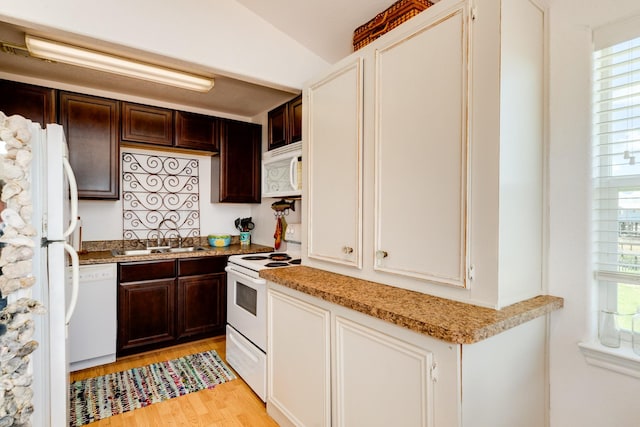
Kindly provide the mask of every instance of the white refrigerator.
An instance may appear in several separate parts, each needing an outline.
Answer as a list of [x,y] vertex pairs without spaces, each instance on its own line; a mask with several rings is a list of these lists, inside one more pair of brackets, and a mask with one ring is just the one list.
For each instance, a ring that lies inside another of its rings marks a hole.
[[55,124],[47,124],[45,131],[35,122],[32,126],[31,146],[33,154],[31,180],[33,211],[32,223],[38,231],[36,246],[41,249],[34,251],[33,268],[36,282],[31,290],[31,297],[41,302],[47,310],[46,314],[34,316],[35,328],[34,337],[40,345],[32,354],[34,409],[32,420],[33,426],[69,426],[69,364],[68,325],[77,301],[79,269],[77,253],[69,243],[77,225],[77,209],[78,203],[76,181],[68,161],[68,150],[62,126]]

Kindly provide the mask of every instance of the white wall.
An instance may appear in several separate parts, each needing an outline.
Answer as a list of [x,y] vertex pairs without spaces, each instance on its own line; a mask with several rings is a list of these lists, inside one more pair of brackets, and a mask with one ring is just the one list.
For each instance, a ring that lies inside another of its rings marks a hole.
[[[210,203],[211,177],[211,156],[205,155],[174,153],[163,151],[142,150],[136,148],[122,147],[120,152],[127,152],[197,159],[199,164],[200,214],[200,234],[205,235],[213,233],[227,233],[237,235],[238,231],[234,227],[234,220],[239,217],[246,217],[251,216],[251,204]],[[83,230],[82,241],[105,240],[122,240],[123,217],[122,206],[122,199],[115,201],[95,200],[97,201],[83,200],[79,202],[79,214],[82,220]]]
[[113,0],[101,2],[78,0],[2,0],[0,4],[0,20],[35,29],[46,29],[48,34],[55,36],[58,30],[60,36],[77,35],[163,55],[207,67],[218,73],[280,88],[301,88],[303,83],[314,73],[328,65],[325,61],[235,1],[231,0],[188,0],[165,5],[153,0]]
[[590,113],[591,28],[619,20],[627,16],[640,14],[640,2],[636,0],[551,0],[550,18],[550,144],[549,233],[548,273],[549,293],[565,298],[565,308],[552,314],[550,358],[551,390],[551,427],[579,426],[584,427],[628,427],[640,425],[640,408],[638,404],[639,380],[586,364],[577,346],[580,341],[589,339],[593,331],[594,303],[594,287],[591,272],[590,223]]

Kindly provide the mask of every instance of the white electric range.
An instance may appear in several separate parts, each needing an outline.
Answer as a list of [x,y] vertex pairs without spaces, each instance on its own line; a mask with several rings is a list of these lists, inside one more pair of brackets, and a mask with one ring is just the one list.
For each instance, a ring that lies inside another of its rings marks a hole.
[[259,271],[264,269],[293,267],[300,264],[300,253],[296,251],[235,255],[230,256],[226,267],[227,277],[227,316],[226,339],[226,359],[229,364],[245,381],[263,401],[266,401],[266,378],[267,362],[266,345],[267,325],[266,312],[267,308],[266,295],[267,291],[266,280],[259,277]]

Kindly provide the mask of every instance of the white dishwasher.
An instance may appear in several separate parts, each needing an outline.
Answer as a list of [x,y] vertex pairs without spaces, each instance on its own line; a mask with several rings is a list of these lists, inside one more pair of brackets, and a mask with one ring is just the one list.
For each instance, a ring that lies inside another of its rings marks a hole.
[[69,348],[70,372],[116,361],[117,313],[117,263],[109,264],[81,265],[79,272],[79,288],[77,305],[69,324]]

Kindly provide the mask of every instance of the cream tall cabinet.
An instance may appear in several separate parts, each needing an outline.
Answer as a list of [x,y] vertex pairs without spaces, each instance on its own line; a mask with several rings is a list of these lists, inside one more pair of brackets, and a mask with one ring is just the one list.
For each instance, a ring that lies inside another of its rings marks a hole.
[[305,263],[318,268],[471,303],[498,308],[542,293],[543,173],[545,94],[545,10],[533,0],[443,0],[340,62],[304,87],[306,147],[305,214],[307,226]]
[[467,141],[466,122],[467,104],[468,8],[464,2],[407,35],[376,49],[373,62],[374,76],[374,236],[375,270],[464,287],[466,283],[466,231]]
[[310,141],[307,155],[314,160],[308,163],[311,184],[308,188],[309,212],[307,219],[312,232],[308,234],[310,251],[315,258],[353,267],[362,268],[362,151],[363,66],[360,56],[354,56],[324,78],[312,84],[307,93],[308,108],[312,110],[309,114],[312,118],[309,122]]

